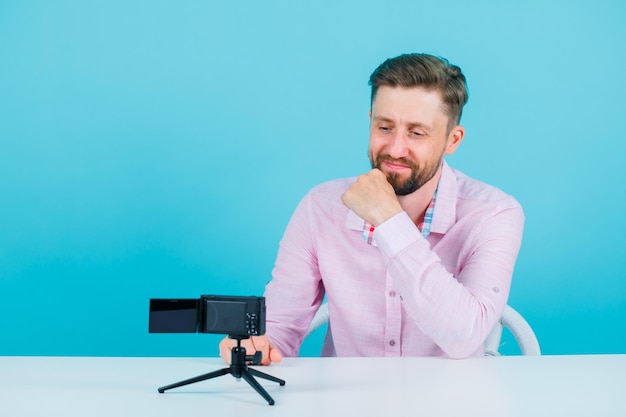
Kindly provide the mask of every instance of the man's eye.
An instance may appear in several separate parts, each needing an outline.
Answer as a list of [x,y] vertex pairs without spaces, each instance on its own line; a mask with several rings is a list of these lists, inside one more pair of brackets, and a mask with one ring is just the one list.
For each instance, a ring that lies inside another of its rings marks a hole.
[[379,130],[384,131],[390,131],[391,129],[390,127],[384,126],[379,126]]
[[410,131],[410,135],[414,137],[419,137],[423,136],[423,133],[418,131]]

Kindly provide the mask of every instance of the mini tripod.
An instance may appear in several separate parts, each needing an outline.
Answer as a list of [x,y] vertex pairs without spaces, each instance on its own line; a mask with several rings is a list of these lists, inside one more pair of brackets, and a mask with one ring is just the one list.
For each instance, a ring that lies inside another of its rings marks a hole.
[[234,377],[238,379],[242,378],[258,392],[262,397],[268,401],[269,405],[274,405],[274,401],[264,388],[257,381],[254,376],[276,382],[283,386],[287,383],[283,380],[248,367],[247,363],[250,362],[254,365],[259,364],[261,359],[261,352],[257,352],[252,356],[247,356],[245,348],[241,346],[241,340],[248,337],[242,336],[228,336],[237,340],[237,346],[233,347],[231,351],[231,363],[230,367],[224,368],[179,382],[158,388],[158,393],[163,393],[167,390],[225,375],[230,373]]

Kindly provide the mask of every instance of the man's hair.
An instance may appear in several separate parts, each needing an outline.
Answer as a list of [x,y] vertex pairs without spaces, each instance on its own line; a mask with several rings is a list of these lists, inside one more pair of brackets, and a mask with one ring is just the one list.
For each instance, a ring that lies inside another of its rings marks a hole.
[[450,64],[448,60],[444,58],[422,53],[412,53],[390,58],[381,64],[371,75],[369,81],[371,88],[371,104],[374,100],[379,86],[401,87],[408,88],[421,87],[427,90],[436,91],[440,94],[444,104],[444,110],[449,118],[448,129],[460,123],[463,106],[467,103],[468,95],[466,79],[458,66]]

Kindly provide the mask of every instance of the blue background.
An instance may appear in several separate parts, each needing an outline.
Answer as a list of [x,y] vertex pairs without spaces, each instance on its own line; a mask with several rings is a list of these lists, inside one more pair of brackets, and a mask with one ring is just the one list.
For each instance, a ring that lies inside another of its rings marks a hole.
[[[545,354],[626,353],[625,215],[624,130],[626,7],[621,1],[528,1],[517,3],[479,1],[317,1],[303,4],[287,1],[20,1],[0,0],[0,355],[217,355],[218,335],[151,335],[146,332],[150,297],[196,297],[204,293],[260,295],[270,277],[278,242],[296,204],[309,188],[328,179],[356,175],[367,170],[369,74],[385,58],[416,50],[445,56],[465,70],[471,94],[463,119],[467,134],[458,152],[447,160],[453,167],[511,193],[523,204],[527,218],[525,235],[514,278],[510,302],[533,325]],[[302,354],[317,355],[320,346],[307,341]]]

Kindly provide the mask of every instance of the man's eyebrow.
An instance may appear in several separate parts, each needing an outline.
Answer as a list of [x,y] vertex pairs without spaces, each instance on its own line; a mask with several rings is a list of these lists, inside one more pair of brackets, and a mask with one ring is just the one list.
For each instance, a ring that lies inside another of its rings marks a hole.
[[381,116],[374,116],[374,120],[377,121],[381,121],[386,122],[393,123],[395,122],[391,119],[387,117]]
[[[409,128],[421,128],[427,130],[432,130],[431,126],[421,122],[410,122],[408,125]],[[383,116],[374,116],[374,121],[381,122],[386,122],[390,123],[395,124],[395,121],[387,117]]]
[[419,128],[424,129],[428,131],[432,130],[431,126],[428,125],[424,123],[418,122],[412,122],[414,123],[409,123],[409,128]]

